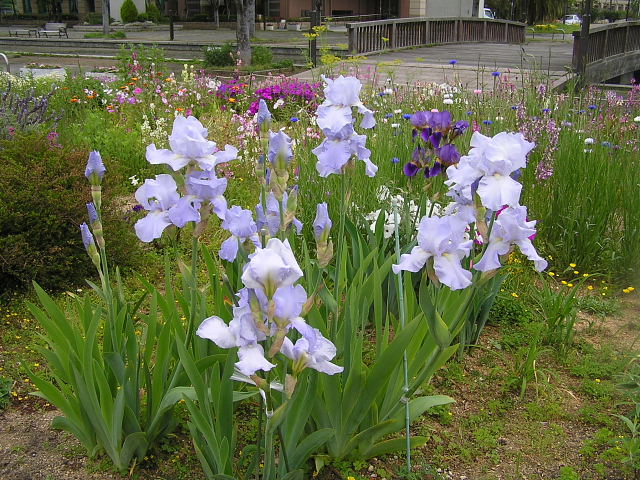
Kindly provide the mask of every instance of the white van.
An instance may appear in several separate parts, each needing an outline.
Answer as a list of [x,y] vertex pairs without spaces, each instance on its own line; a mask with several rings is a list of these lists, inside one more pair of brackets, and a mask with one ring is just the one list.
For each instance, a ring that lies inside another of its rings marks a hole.
[[495,19],[496,18],[494,12],[489,8],[484,8],[483,11],[483,18]]

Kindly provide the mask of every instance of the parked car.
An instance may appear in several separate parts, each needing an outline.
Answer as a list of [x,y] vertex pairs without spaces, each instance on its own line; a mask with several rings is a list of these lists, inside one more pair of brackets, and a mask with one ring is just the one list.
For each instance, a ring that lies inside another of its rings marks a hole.
[[494,12],[489,8],[484,8],[483,11],[483,18],[495,19],[496,18]]
[[562,24],[563,23],[567,25],[579,25],[583,24],[581,19],[578,15],[574,14],[569,14],[571,15],[565,15],[562,20]]

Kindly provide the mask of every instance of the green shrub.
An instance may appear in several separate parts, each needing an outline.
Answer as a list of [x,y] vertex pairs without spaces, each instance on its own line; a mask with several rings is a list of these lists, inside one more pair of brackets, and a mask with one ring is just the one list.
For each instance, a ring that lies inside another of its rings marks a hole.
[[[18,288],[28,288],[33,280],[50,290],[59,291],[81,283],[86,277],[93,276],[95,271],[85,252],[80,236],[78,225],[87,219],[85,203],[90,201],[90,189],[84,173],[88,151],[65,149],[53,144],[42,134],[17,135],[0,143],[2,174],[0,178],[0,294]],[[103,203],[103,221],[108,248],[114,261],[121,266],[130,265],[134,262],[139,244],[135,239],[132,227],[125,219],[124,206],[116,207],[113,196],[106,194]],[[107,183],[104,188],[107,193],[110,189],[109,178],[105,177]]]
[[148,20],[155,22],[153,23],[158,23],[160,22],[162,18],[162,14],[160,10],[156,4],[152,3],[150,3],[147,7],[146,13],[148,18]]
[[139,13],[137,20],[139,22],[145,22],[149,20],[148,14],[145,12]]
[[257,65],[271,65],[273,62],[273,56],[272,52],[270,48],[265,46],[254,46],[252,53],[252,64]]
[[205,63],[208,66],[231,66],[235,65],[234,55],[235,53],[235,49],[231,43],[228,42],[221,46],[212,46],[206,47],[204,51]]
[[135,22],[138,18],[139,13],[137,8],[133,1],[134,0],[125,0],[120,10],[120,13],[123,23],[130,23]]

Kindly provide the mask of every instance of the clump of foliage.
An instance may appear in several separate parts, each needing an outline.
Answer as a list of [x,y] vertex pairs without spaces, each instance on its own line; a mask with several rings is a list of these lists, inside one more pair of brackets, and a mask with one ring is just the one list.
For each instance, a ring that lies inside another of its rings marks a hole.
[[212,46],[206,47],[204,51],[205,61],[205,65],[210,67],[214,66],[218,67],[223,66],[231,66],[235,65],[235,58],[234,60],[235,49],[231,43],[228,42],[220,46]]
[[[1,143],[3,174],[0,179],[0,294],[16,288],[27,288],[34,280],[52,290],[58,291],[80,283],[92,273],[79,233],[78,224],[86,217],[85,204],[89,199],[85,189],[84,168],[87,151],[61,149],[52,135],[35,134],[17,134]],[[105,224],[109,230],[110,248],[121,265],[130,265],[134,262],[138,243],[132,240],[132,227],[125,221],[123,208],[117,208],[112,203],[105,205]]]
[[269,65],[273,63],[273,54],[270,48],[266,46],[259,46],[261,45],[253,47],[252,58],[252,63],[256,65]]
[[138,18],[139,13],[137,8],[133,1],[134,0],[125,0],[120,10],[120,14],[123,22],[126,23],[130,23],[135,22]]

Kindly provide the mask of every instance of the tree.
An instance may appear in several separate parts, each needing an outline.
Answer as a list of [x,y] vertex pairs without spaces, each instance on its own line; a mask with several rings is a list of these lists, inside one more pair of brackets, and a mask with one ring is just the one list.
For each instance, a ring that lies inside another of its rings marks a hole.
[[219,20],[219,10],[221,6],[225,4],[225,0],[209,0],[209,7],[213,13],[214,19],[215,28],[218,29],[220,25]]
[[241,60],[243,65],[251,65],[251,46],[250,42],[251,36],[251,25],[255,20],[254,16],[255,12],[255,0],[235,0],[237,16],[236,41],[239,59]]

